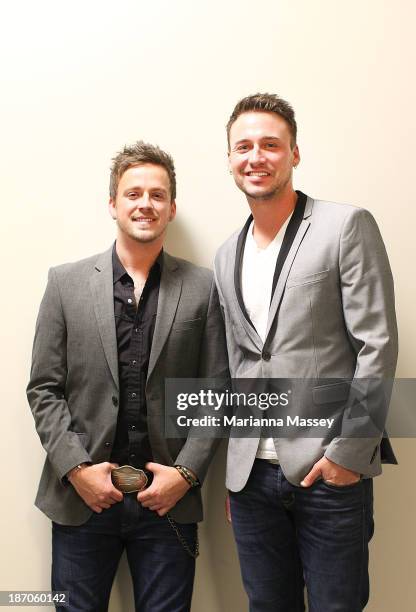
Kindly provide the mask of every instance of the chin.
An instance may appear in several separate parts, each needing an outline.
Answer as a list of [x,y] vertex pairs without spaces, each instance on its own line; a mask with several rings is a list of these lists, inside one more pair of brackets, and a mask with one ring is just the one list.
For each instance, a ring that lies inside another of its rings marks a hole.
[[160,232],[147,232],[142,230],[141,232],[135,233],[130,234],[130,237],[134,239],[136,242],[144,244],[153,242],[158,239],[160,238],[160,237],[164,232],[164,230]]
[[253,192],[245,191],[245,194],[253,200],[264,201],[271,199],[276,196],[277,191],[275,190],[271,190],[273,191],[263,191],[265,192],[257,191]]
[[132,236],[132,237],[136,242],[143,243],[148,243],[152,242],[158,238],[158,236],[157,235],[149,234],[143,234],[137,235],[137,234]]

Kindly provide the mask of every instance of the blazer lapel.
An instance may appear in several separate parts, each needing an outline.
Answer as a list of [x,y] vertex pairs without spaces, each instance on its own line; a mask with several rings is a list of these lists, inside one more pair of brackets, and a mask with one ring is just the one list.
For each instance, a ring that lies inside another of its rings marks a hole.
[[[295,220],[296,210],[288,226],[278,259],[277,258],[275,274],[273,281],[273,289],[272,298],[269,311],[268,324],[266,334],[266,338],[281,301],[286,280],[288,274],[298,248],[309,225],[309,221],[305,220],[311,215],[312,200],[300,192],[297,192],[299,197],[303,199],[297,203],[301,205],[300,213],[303,217],[292,243],[290,243],[293,238],[289,237],[291,224],[300,222]],[[262,350],[263,343],[256,330],[246,310],[243,299],[241,288],[241,272],[246,238],[253,217],[250,215],[238,237],[236,248],[236,253],[234,269],[234,288],[242,322],[248,334],[259,349]],[[285,247],[285,243],[289,238],[289,244]],[[287,255],[284,252],[286,248],[289,248]],[[279,262],[283,255],[283,264]],[[276,278],[278,281],[275,286]]]
[[242,229],[238,237],[236,248],[236,253],[234,265],[234,286],[237,300],[241,310],[241,312],[249,324],[254,327],[246,310],[242,295],[241,282],[241,272],[245,245],[247,234],[251,223],[253,219],[252,215],[250,215]]
[[241,273],[245,242],[249,228],[253,218],[251,214],[240,232],[237,241],[233,275],[233,284],[236,300],[238,306],[237,308],[242,324],[250,338],[258,349],[261,351],[263,343],[254,326],[246,310],[242,294],[241,285]]
[[113,247],[100,256],[97,260],[93,274],[90,280],[90,284],[93,297],[93,304],[99,331],[105,355],[113,378],[117,388],[119,388],[117,343],[114,312],[113,281],[113,276],[112,255]]
[[158,302],[156,321],[149,361],[148,374],[147,379],[149,380],[165,343],[171,330],[172,324],[177,310],[182,287],[182,279],[179,273],[179,267],[175,259],[166,253],[163,253],[163,263]]
[[290,249],[282,267],[271,302],[266,333],[266,341],[281,302],[286,284],[287,278],[301,243],[310,225],[310,220],[309,218],[312,212],[313,200],[308,197],[306,203],[302,221],[301,222]]

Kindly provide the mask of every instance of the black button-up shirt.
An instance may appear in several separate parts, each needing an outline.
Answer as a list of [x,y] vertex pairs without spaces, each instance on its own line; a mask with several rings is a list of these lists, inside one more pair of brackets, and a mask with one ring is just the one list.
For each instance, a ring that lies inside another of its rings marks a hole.
[[120,403],[116,434],[111,456],[111,461],[143,468],[146,462],[153,460],[148,434],[145,389],[150,355],[156,319],[163,256],[161,252],[151,269],[137,305],[134,294],[134,282],[120,261],[114,245],[113,254],[113,284],[115,321],[118,350],[118,361],[120,392]]

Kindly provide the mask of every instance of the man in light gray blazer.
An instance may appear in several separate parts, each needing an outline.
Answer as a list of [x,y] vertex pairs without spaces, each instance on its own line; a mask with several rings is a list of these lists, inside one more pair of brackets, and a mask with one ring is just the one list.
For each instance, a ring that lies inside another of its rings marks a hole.
[[[292,189],[292,173],[300,161],[294,112],[289,104],[274,94],[255,94],[238,102],[227,125],[229,165],[237,186],[245,195],[252,213],[243,229],[232,235],[216,254],[215,272],[220,301],[225,320],[230,369],[233,378],[288,378],[315,381],[309,394],[304,394],[293,408],[299,416],[308,415],[314,405],[321,415],[360,393],[360,384],[371,388],[374,381],[384,382],[394,377],[397,355],[397,334],[392,276],[382,239],[371,213],[361,208],[316,200]],[[363,609],[368,600],[368,544],[373,532],[372,477],[381,473],[381,461],[396,463],[388,438],[382,438],[383,426],[372,427],[371,418],[365,412],[355,419],[345,415],[336,433],[283,437],[230,437],[228,452],[227,471],[231,516],[240,559],[243,580],[252,612],[296,612],[304,609],[303,589],[306,584],[310,612],[356,612]]]
[[214,440],[164,438],[164,378],[222,377],[228,369],[223,324],[212,273],[162,251],[167,227],[175,216],[176,179],[172,158],[157,147],[139,142],[116,155],[111,172],[109,210],[117,225],[117,241],[108,251],[84,260],[52,268],[36,325],[31,376],[27,391],[38,433],[47,455],[35,504],[53,521],[52,589],[69,593],[69,611],[106,611],[111,587],[122,551],[126,549],[133,580],[136,610],[143,612],[184,612],[190,610],[195,564],[198,548],[196,523],[202,519],[200,488],[215,448]]

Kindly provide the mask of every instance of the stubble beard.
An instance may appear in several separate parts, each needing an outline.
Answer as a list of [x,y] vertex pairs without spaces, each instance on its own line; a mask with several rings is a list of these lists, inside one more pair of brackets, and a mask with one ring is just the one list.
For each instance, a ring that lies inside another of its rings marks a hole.
[[155,231],[151,230],[150,232],[147,230],[140,230],[140,228],[137,228],[138,232],[137,233],[131,229],[123,227],[117,220],[117,224],[121,232],[127,234],[129,238],[140,244],[147,244],[155,241],[158,239],[166,232],[167,226],[160,229],[160,231],[156,230]]
[[291,179],[291,174],[286,180],[276,185],[269,191],[265,193],[257,194],[259,193],[252,193],[244,188],[243,186],[237,185],[244,194],[252,201],[262,202],[271,200],[275,198],[280,194],[283,193]]
[[280,190],[279,189],[275,189],[271,191],[264,194],[258,195],[260,194],[253,194],[243,189],[242,191],[245,193],[246,197],[253,201],[259,201],[257,202],[267,201],[275,198],[278,194]]

